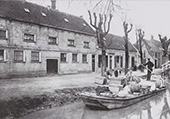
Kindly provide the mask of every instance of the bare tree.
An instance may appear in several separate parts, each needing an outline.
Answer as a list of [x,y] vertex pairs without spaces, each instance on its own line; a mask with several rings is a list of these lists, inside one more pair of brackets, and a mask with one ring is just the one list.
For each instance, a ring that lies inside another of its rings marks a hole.
[[[140,56],[140,61],[142,65],[143,65],[143,56],[142,47],[142,43],[144,36],[145,33],[143,33],[145,32],[140,29],[137,30],[139,39],[138,41],[139,45],[138,43],[138,48]],[[141,70],[143,73],[144,69],[143,71],[143,66],[142,67],[141,65]]]
[[168,52],[168,47],[170,43],[170,39],[168,40],[166,36],[163,38],[162,38],[160,34],[158,35],[161,42],[161,43],[163,50],[163,63],[167,62],[166,61],[166,59]]
[[[99,14],[98,18],[100,19],[98,20],[97,21],[97,17],[96,13],[93,13],[94,20],[94,24],[92,21],[92,16],[90,11],[88,11],[89,15],[90,22],[91,26],[95,29],[96,33],[97,39],[98,44],[101,49],[102,55],[102,65],[101,70],[102,76],[106,70],[106,41],[105,37],[108,33],[110,29],[110,25],[112,17],[111,13],[109,17],[108,23],[106,23],[107,21],[107,16],[105,15]],[[106,26],[107,24],[107,28],[106,30]]]
[[125,20],[123,23],[123,26],[125,35],[124,39],[125,43],[124,47],[125,45],[125,75],[128,71],[129,65],[129,54],[128,41],[128,33],[132,30],[133,26],[134,25],[130,24],[130,29],[128,29],[128,22],[127,24]]

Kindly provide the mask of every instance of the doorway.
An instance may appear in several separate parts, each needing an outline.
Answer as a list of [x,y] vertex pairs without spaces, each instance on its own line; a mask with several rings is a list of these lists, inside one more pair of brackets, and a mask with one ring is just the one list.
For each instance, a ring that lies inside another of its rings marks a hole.
[[47,73],[54,73],[58,74],[58,59],[47,59]]

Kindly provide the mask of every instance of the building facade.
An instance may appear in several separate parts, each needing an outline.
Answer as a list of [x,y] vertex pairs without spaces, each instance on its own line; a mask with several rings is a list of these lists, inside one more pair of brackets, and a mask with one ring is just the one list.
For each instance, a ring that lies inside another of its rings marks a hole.
[[[124,71],[125,65],[125,46],[124,48],[125,43],[123,37],[118,36],[111,34],[107,34],[105,38],[106,38],[106,44],[107,48],[106,53],[106,65],[107,69],[119,69]],[[137,66],[137,60],[138,58],[137,51],[133,45],[129,42],[128,41],[129,53],[129,69],[131,69],[135,66]],[[97,61],[98,65],[98,69],[96,70],[101,71],[101,51],[98,51],[98,57],[97,55],[98,59]]]
[[83,72],[91,72],[96,70],[97,64],[96,66],[97,61],[95,60],[96,56],[96,39],[94,31],[91,28],[85,21],[83,18],[78,17],[47,8],[34,4],[26,2],[16,1],[0,1],[0,77],[7,77],[17,75],[43,75],[49,73],[61,74],[65,74]]
[[[147,39],[142,40],[142,47],[143,59],[143,63],[145,63],[149,60],[146,59],[150,58],[150,59],[154,64],[154,68],[161,68],[162,64],[162,55],[163,55],[161,43],[160,41],[153,39],[153,37],[151,37],[151,40],[145,40]],[[135,46],[138,46],[138,42],[137,45]]]

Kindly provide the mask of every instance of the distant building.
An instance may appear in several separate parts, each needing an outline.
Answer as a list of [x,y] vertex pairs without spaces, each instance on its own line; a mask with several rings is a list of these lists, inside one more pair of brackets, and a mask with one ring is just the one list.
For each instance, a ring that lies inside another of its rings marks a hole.
[[9,1],[1,0],[0,3],[0,77],[12,76],[17,75],[43,75],[49,73],[63,74],[83,72],[90,72],[95,71],[97,67],[95,57],[96,59],[96,39],[94,31],[92,29],[86,22],[83,18],[64,13],[57,10],[52,9],[44,7],[34,4],[22,1]]
[[[156,40],[152,37],[151,40],[145,40],[147,39],[142,40],[142,47],[143,59],[143,63],[146,63],[148,58],[150,58],[153,63],[154,63],[154,67],[156,68],[160,68],[162,64],[162,55],[163,55],[161,43],[160,41]],[[138,41],[136,44],[137,49],[139,49],[138,46]]]
[[[105,38],[106,38],[106,44],[107,48],[106,52],[107,54],[106,59],[106,63],[107,69],[114,69],[116,68],[124,70],[125,66],[125,46],[124,48],[125,43],[123,37],[118,36],[111,34],[107,34]],[[137,66],[137,61],[138,57],[137,55],[137,51],[133,45],[129,42],[128,41],[129,45],[128,43],[129,49],[129,68],[131,68],[135,66]],[[101,68],[101,61],[102,63],[101,56],[101,51],[98,51],[98,69],[100,72]]]

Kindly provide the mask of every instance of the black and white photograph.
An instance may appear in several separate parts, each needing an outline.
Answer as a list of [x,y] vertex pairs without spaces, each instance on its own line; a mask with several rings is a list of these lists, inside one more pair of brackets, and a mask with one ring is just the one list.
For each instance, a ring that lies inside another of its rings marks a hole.
[[170,119],[170,14],[170,0],[0,0],[0,119]]

